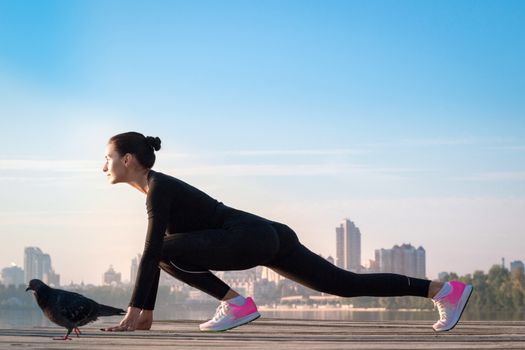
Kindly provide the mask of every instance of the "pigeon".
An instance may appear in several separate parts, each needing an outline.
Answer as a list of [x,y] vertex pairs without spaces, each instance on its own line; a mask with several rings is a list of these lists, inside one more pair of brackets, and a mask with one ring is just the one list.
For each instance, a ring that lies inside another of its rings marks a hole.
[[58,340],[64,340],[71,339],[69,336],[73,329],[77,337],[81,334],[79,327],[96,320],[100,316],[126,315],[126,311],[122,309],[116,308],[100,304],[80,294],[63,290],[51,288],[39,279],[32,279],[25,291],[32,290],[38,304],[47,318],[56,324],[67,329],[67,334],[63,337],[53,339]]

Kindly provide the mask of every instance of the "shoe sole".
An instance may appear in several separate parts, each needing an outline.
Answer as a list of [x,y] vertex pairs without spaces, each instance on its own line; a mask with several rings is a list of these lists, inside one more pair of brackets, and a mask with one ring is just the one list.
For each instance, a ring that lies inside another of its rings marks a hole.
[[257,312],[257,313],[252,314],[238,320],[239,321],[230,327],[223,329],[199,329],[203,332],[215,332],[213,333],[223,332],[236,328],[240,326],[245,325],[259,318],[260,318],[261,315]]
[[[449,331],[453,329],[458,323],[463,313],[466,308],[466,306],[473,291],[473,287],[471,285],[467,285],[463,294],[461,298],[462,308],[456,321],[452,326],[446,329],[440,329],[438,330],[434,329],[434,331],[439,332]],[[469,294],[465,295],[465,290]]]

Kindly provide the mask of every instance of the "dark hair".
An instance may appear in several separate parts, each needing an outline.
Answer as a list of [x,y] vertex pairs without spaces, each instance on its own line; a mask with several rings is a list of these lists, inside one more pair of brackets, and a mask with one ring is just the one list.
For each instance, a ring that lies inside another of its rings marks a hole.
[[145,137],[143,134],[136,132],[127,132],[125,133],[117,134],[109,139],[108,143],[113,143],[116,151],[122,156],[128,153],[132,154],[136,157],[138,161],[143,167],[148,169],[153,167],[156,158],[154,151],[160,150],[161,146],[161,138],[149,136]]

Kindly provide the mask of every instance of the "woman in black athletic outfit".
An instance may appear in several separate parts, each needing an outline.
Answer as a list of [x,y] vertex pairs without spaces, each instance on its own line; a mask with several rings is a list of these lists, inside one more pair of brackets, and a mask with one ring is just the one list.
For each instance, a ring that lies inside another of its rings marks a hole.
[[[106,328],[107,331],[125,331],[150,328],[161,269],[176,278],[222,301],[214,317],[209,321],[200,325],[202,331],[223,331],[249,322],[260,317],[252,298],[240,296],[209,270],[244,270],[260,265],[267,266],[282,275],[315,290],[344,297],[367,296],[400,296],[409,295],[433,298],[442,317],[434,326],[434,330],[448,330],[456,325],[472,288],[456,281],[447,284],[390,273],[358,274],[338,268],[308,249],[300,243],[294,231],[286,225],[226,206],[194,187],[174,177],[151,170],[155,161],[155,152],[160,149],[160,138],[147,137],[134,131],[113,136],[106,146],[106,162],[103,169],[112,184],[123,182],[129,184],[145,194],[148,217],[148,226],[144,249],[127,314],[118,326]],[[452,313],[459,314],[450,319]]]

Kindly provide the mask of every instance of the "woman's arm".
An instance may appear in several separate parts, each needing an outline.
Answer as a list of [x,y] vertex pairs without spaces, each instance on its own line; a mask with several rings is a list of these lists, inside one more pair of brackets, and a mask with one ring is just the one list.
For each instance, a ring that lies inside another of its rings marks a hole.
[[159,272],[159,263],[161,255],[165,232],[168,224],[170,208],[170,196],[167,189],[154,182],[150,186],[146,203],[148,211],[148,227],[143,254],[139,266],[135,285],[126,315],[118,326],[108,328],[105,330],[120,331],[135,330],[138,322],[141,310],[145,308],[153,308],[153,305],[145,305],[149,302],[151,303],[150,293],[157,288]]
[[136,330],[150,330],[153,320],[153,310],[147,310],[143,309],[140,313],[136,326]]
[[125,331],[144,330],[148,330],[151,328],[153,320],[153,310],[141,310],[137,308],[132,307],[128,307],[127,313],[126,315],[117,326],[103,328],[100,330],[107,331]]
[[149,293],[143,309],[141,311],[139,317],[137,321],[136,330],[148,330],[151,328],[153,320],[153,311],[155,304],[159,283],[160,277],[160,269],[158,269],[152,285],[151,289]]
[[133,331],[136,329],[141,310],[138,308],[133,307],[129,307],[126,314],[119,324],[119,325],[111,327],[103,328],[100,330],[105,331]]

